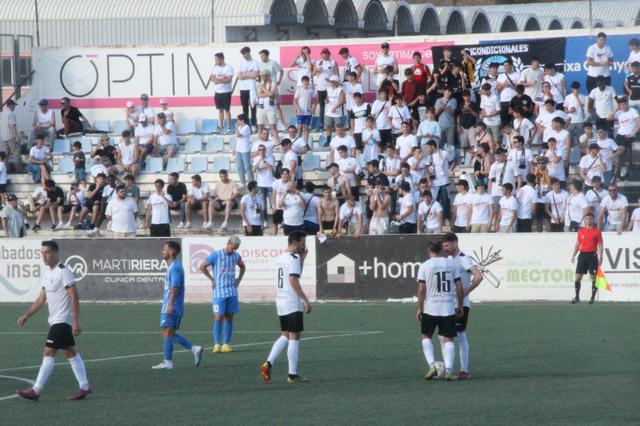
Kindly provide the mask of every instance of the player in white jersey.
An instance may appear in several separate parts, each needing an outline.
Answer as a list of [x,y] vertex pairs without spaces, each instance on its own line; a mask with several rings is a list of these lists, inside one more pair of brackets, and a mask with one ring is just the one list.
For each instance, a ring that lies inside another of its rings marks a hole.
[[287,348],[287,353],[289,365],[287,383],[294,384],[307,382],[308,380],[298,375],[297,367],[298,361],[300,335],[304,328],[303,323],[303,313],[311,314],[311,305],[300,284],[300,279],[304,262],[308,252],[305,243],[306,233],[302,231],[293,231],[288,237],[288,246],[285,252],[278,256],[276,260],[277,266],[277,288],[276,303],[282,334],[274,343],[267,360],[261,366],[261,377],[268,384],[271,379],[271,369],[282,351]]
[[423,352],[429,366],[425,379],[434,379],[437,375],[432,337],[437,325],[441,342],[442,353],[445,366],[444,380],[454,380],[458,379],[452,372],[455,355],[455,347],[452,339],[456,336],[456,317],[462,316],[462,309],[463,293],[459,270],[450,260],[442,257],[442,242],[430,242],[427,248],[429,259],[420,266],[418,273],[418,288],[417,292],[418,302],[417,318],[421,323],[421,335]]
[[458,244],[458,239],[456,235],[452,233],[446,233],[443,238],[443,250],[445,254],[449,256],[453,262],[459,269],[463,291],[463,316],[456,318],[457,343],[459,347],[460,369],[458,375],[458,379],[467,379],[469,376],[469,345],[466,334],[466,330],[470,308],[470,302],[469,295],[482,281],[483,277],[479,269],[472,259],[460,251]]
[[31,389],[15,391],[17,395],[25,399],[38,400],[43,388],[54,369],[55,357],[58,350],[62,349],[79,384],[79,388],[74,395],[70,396],[68,400],[80,400],[92,393],[87,377],[84,363],[80,355],[75,348],[74,336],[78,336],[81,332],[79,320],[79,299],[76,291],[74,275],[65,265],[59,262],[59,248],[57,243],[53,241],[43,241],[41,247],[41,254],[45,267],[42,288],[38,297],[25,314],[18,319],[17,323],[22,327],[28,319],[40,310],[44,304],[48,303],[49,313],[48,320],[50,327],[43,352],[43,360],[35,383]]

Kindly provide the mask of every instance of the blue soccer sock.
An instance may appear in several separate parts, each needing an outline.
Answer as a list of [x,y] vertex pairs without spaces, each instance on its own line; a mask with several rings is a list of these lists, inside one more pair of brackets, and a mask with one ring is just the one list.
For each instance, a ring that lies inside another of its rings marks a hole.
[[185,337],[181,335],[177,334],[175,335],[174,336],[174,342],[178,343],[179,344],[185,348],[191,350],[193,346],[193,344]]
[[224,336],[223,340],[224,344],[228,344],[230,343],[233,329],[233,321],[231,320],[226,320],[224,324]]
[[170,361],[172,360],[173,348],[174,345],[173,338],[167,338],[165,337],[163,341],[164,353],[164,359]]
[[213,336],[214,344],[218,345],[219,344],[220,344],[222,333],[223,324],[222,326],[222,320],[215,320],[213,326]]

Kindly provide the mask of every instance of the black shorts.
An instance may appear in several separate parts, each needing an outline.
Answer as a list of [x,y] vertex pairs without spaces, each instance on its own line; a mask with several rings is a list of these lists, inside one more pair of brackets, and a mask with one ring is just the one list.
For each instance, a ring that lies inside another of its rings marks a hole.
[[273,215],[273,224],[277,224],[276,225],[284,223],[283,222],[283,210],[281,209],[279,209],[275,211]]
[[215,93],[214,98],[215,105],[216,109],[229,111],[230,110],[231,102],[231,97],[232,93],[230,92],[226,92],[228,93]]
[[303,311],[297,311],[283,316],[279,316],[280,321],[281,331],[286,332],[300,333],[304,330],[303,317]]
[[245,236],[262,236],[263,234],[263,230],[261,225],[248,225],[251,231],[247,231],[247,227],[245,227]]
[[333,221],[322,221],[322,227],[323,231],[329,231],[333,230],[335,224],[335,220],[331,220]]
[[362,133],[354,133],[353,136],[356,146],[356,148],[357,150],[362,151],[364,147],[363,145],[362,138]]
[[75,343],[71,325],[64,323],[59,323],[51,326],[48,333],[45,345],[47,347],[55,349],[64,349],[69,348],[75,346]]
[[[214,204],[214,209],[219,212],[225,211],[227,203],[228,202],[224,201],[215,200],[216,204],[215,206]],[[238,203],[236,199],[234,199],[232,203],[232,205],[231,209],[235,209],[238,207]]]
[[292,232],[297,231],[303,231],[305,230],[304,225],[291,225],[283,224],[283,232],[285,236],[289,236]]
[[466,227],[463,227],[455,225],[453,227],[453,232],[456,233],[466,233],[468,232]]
[[6,189],[7,185],[5,184],[0,184],[0,194],[6,193]]
[[168,224],[151,224],[150,227],[150,236],[153,237],[170,237],[171,235],[170,229],[170,225]]
[[433,336],[434,331],[437,325],[439,335],[445,337],[453,338],[457,336],[456,327],[455,315],[447,316],[433,316],[426,314],[422,314],[421,329],[422,334],[429,336]]
[[203,207],[203,200],[197,200],[192,203],[190,208],[194,211],[198,211],[202,209]]
[[380,142],[380,146],[383,150],[387,147],[392,144],[392,130],[390,129],[383,129],[379,131],[381,141]]
[[463,308],[463,316],[459,318],[455,317],[455,325],[456,331],[461,332],[466,330],[469,314],[470,308],[465,306]]
[[593,252],[590,253],[586,252],[580,252],[577,259],[576,269],[575,273],[584,275],[588,273],[592,275],[596,275],[598,267],[598,260],[597,253]]

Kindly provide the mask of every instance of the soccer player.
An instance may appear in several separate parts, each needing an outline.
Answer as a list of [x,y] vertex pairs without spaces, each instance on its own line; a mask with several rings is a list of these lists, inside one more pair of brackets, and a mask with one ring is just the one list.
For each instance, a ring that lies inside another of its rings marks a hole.
[[160,325],[163,331],[163,338],[164,358],[161,363],[152,367],[154,369],[173,369],[173,353],[174,343],[178,343],[185,348],[192,351],[196,367],[199,366],[202,358],[203,348],[200,346],[194,345],[186,338],[176,332],[180,327],[180,323],[184,312],[184,296],[185,292],[184,281],[184,272],[183,265],[176,259],[181,251],[181,247],[179,243],[175,241],[169,241],[163,246],[162,255],[168,266],[165,278],[164,295],[161,313],[161,320]]
[[575,277],[575,298],[570,302],[575,305],[581,301],[579,296],[583,275],[589,272],[592,283],[592,294],[589,303],[593,305],[597,293],[596,280],[597,269],[601,266],[603,258],[603,240],[601,232],[598,228],[594,226],[594,214],[588,211],[583,218],[585,226],[579,229],[573,255],[571,259],[572,264],[576,262],[576,256],[578,254]]
[[[442,256],[442,242],[432,242],[428,244],[427,252],[430,258],[420,266],[418,273],[418,303],[417,318],[421,323],[422,342],[423,352],[429,366],[429,370],[424,377],[428,380],[433,379],[437,376],[432,336],[437,325],[438,333],[442,338],[442,353],[445,366],[444,380],[458,380],[452,371],[455,355],[455,347],[452,339],[456,336],[456,317],[462,317],[463,293],[459,270],[452,262]],[[456,298],[458,303],[456,308]]]
[[[214,347],[212,353],[226,353],[233,351],[230,345],[233,328],[233,317],[239,312],[238,289],[246,270],[245,264],[237,251],[242,241],[237,236],[233,236],[228,239],[225,248],[212,252],[200,265],[200,271],[212,282],[213,296],[213,311],[214,315],[213,332]],[[236,278],[235,274],[236,264],[240,270],[239,276]],[[212,269],[212,274],[208,269],[210,265]]]
[[457,334],[456,335],[459,348],[460,368],[458,375],[458,379],[467,379],[469,376],[469,345],[466,332],[470,309],[470,304],[469,293],[476,289],[484,278],[479,269],[470,257],[461,252],[458,245],[458,237],[453,233],[446,233],[443,238],[443,249],[446,255],[450,255],[454,265],[458,267],[462,285],[464,298],[463,303],[463,313],[462,317],[456,317],[455,325]]
[[287,383],[294,384],[307,382],[308,380],[298,375],[297,365],[298,361],[300,335],[303,330],[303,313],[311,314],[311,305],[300,284],[300,279],[304,262],[308,252],[305,243],[306,232],[302,231],[293,231],[288,237],[288,246],[285,252],[277,257],[277,294],[276,303],[282,334],[274,343],[267,360],[261,366],[261,377],[268,384],[271,379],[271,369],[282,351],[287,348],[287,352],[289,364]]
[[33,304],[17,322],[19,326],[24,326],[28,319],[40,310],[46,301],[49,309],[49,316],[48,320],[50,327],[43,352],[43,360],[35,383],[31,389],[23,390],[17,390],[16,394],[22,398],[37,401],[54,368],[55,356],[58,350],[62,349],[79,384],[79,389],[68,400],[80,400],[93,393],[87,378],[85,366],[80,354],[76,351],[74,337],[80,335],[81,331],[79,319],[79,299],[76,291],[74,274],[63,264],[59,262],[59,245],[53,241],[43,241],[41,245],[41,253],[45,268],[40,294]]

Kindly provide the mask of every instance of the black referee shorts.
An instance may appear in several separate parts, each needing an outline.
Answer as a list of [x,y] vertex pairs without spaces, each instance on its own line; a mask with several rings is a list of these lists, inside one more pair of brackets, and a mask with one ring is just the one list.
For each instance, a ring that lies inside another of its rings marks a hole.
[[69,348],[75,346],[75,343],[72,331],[71,325],[64,323],[59,323],[51,326],[48,333],[46,341],[45,346],[55,349],[64,349]]
[[581,274],[583,275],[588,273],[592,275],[596,275],[598,267],[598,258],[596,252],[580,252],[577,259],[576,274]]
[[303,317],[303,311],[297,311],[283,316],[279,316],[280,323],[281,327],[281,331],[286,332],[299,333],[304,330]]

